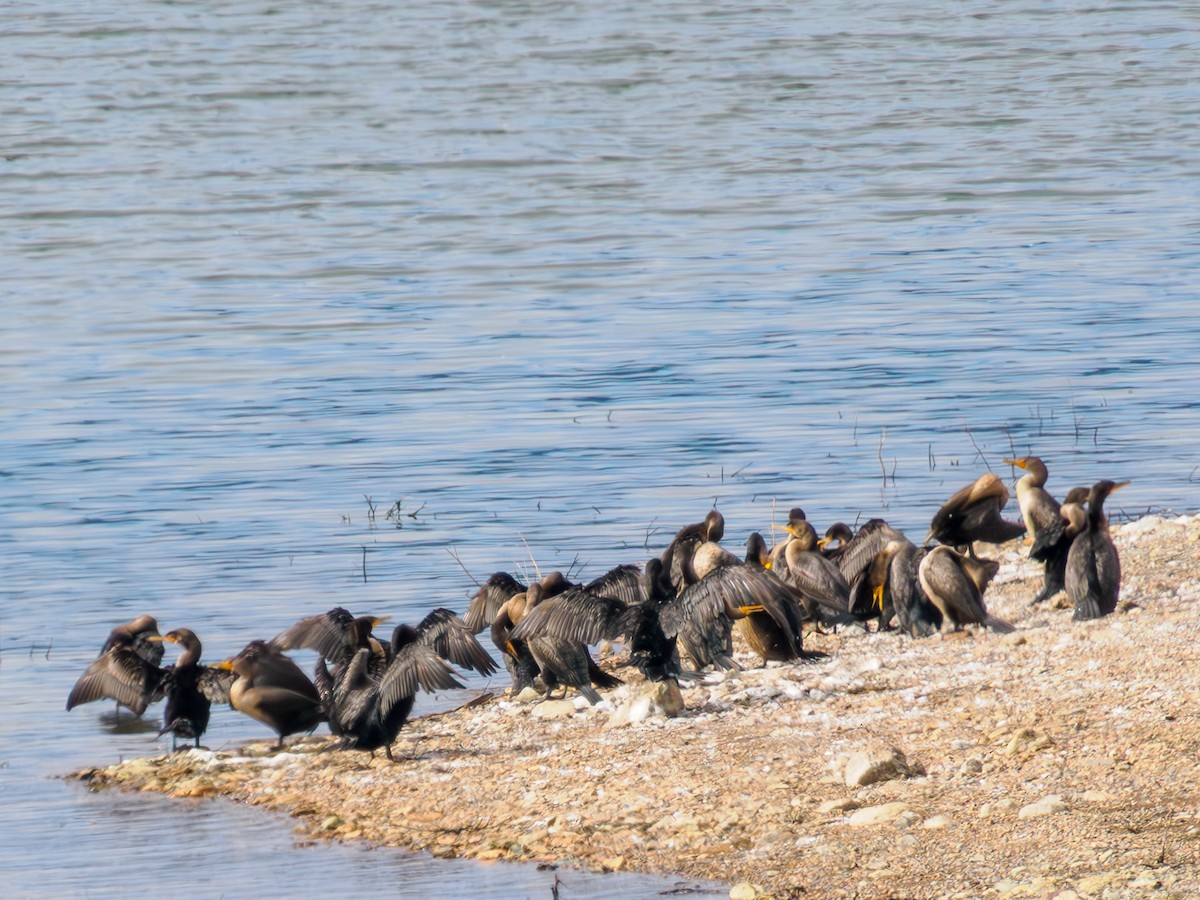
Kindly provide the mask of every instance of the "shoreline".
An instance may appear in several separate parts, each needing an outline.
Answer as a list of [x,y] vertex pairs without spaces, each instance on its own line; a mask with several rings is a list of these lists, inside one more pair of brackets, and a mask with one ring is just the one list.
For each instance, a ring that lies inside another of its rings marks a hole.
[[1195,637],[1200,601],[1200,517],[1148,518],[1112,528],[1125,571],[1118,613],[1094,622],[1073,622],[1070,609],[1027,605],[1040,586],[1040,573],[1017,542],[992,550],[1002,566],[986,597],[990,610],[1018,626],[1010,636],[974,630],[922,640],[850,629],[809,638],[805,646],[831,654],[827,661],[716,674],[683,690],[684,711],[606,728],[635,684],[609,692],[596,708],[568,700],[534,704],[501,698],[415,719],[399,733],[395,763],[357,751],[318,753],[332,738],[310,737],[270,756],[268,739],[233,752],[187,751],[71,773],[94,790],[115,787],[193,798],[220,796],[289,813],[297,820],[298,839],[343,840],[429,851],[433,856],[533,862],[604,871],[636,871],[737,885],[739,896],[1192,896],[1200,894],[1200,673]]

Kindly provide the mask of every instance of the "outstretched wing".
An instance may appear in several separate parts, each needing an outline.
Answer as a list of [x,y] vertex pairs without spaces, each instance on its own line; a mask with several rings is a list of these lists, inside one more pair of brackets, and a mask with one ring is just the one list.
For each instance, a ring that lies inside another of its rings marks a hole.
[[281,649],[308,649],[316,651],[322,657],[340,662],[345,654],[347,632],[355,618],[345,609],[338,607],[319,615],[308,617],[297,622],[272,640],[272,644]]
[[430,647],[418,641],[401,648],[383,676],[380,685],[380,707],[382,715],[386,717],[393,707],[403,699],[414,696],[420,688],[429,691],[460,689],[465,687],[454,678],[453,668]]
[[141,715],[150,703],[162,698],[160,686],[165,675],[164,671],[147,662],[130,649],[121,648],[104,654],[92,662],[74,686],[67,700],[66,710],[82,704],[102,699],[111,699]]
[[615,567],[586,585],[585,590],[597,595],[620,600],[627,606],[638,604],[646,600],[641,569],[635,564],[623,564]]
[[492,574],[473,596],[463,620],[473,634],[478,634],[491,625],[503,604],[513,596],[526,591],[527,587],[505,572],[497,572]]
[[439,607],[430,613],[417,625],[418,640],[432,649],[440,656],[462,667],[474,670],[485,676],[494,673],[498,668],[497,663],[480,644],[468,626],[451,610]]
[[512,632],[512,638],[524,640],[541,635],[587,644],[595,643],[601,640],[614,640],[621,635],[621,616],[628,607],[621,600],[596,594],[586,589],[572,588],[564,592],[541,602],[528,612]]

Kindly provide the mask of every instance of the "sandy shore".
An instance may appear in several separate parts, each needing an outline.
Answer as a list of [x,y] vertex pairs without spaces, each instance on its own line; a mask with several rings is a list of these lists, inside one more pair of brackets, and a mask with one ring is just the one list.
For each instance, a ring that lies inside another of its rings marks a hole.
[[735,884],[734,895],[891,897],[1200,896],[1200,645],[1200,518],[1145,519],[1113,529],[1125,572],[1120,610],[1105,621],[1074,623],[1069,608],[1028,607],[1041,579],[1019,543],[995,548],[1004,565],[988,594],[989,609],[1019,626],[1015,635],[970,632],[918,641],[852,629],[811,639],[808,646],[831,653],[828,662],[733,672],[684,690],[682,714],[608,727],[634,684],[614,691],[595,709],[571,702],[532,704],[499,697],[479,706],[415,720],[400,734],[396,763],[349,752],[312,753],[328,739],[319,736],[273,756],[267,743],[228,753],[194,751],[73,773],[95,789],[111,786],[189,797],[221,796],[287,811],[305,837],[370,841],[448,856],[549,862],[595,869],[673,873]]

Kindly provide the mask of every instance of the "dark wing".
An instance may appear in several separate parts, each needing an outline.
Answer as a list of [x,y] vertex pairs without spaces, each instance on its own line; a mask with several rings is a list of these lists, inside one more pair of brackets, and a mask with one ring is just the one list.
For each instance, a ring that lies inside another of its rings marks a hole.
[[333,608],[325,613],[300,620],[273,639],[271,643],[280,649],[308,649],[313,650],[326,659],[341,661],[346,655],[347,632],[355,619],[345,608]]
[[842,571],[835,563],[816,552],[811,551],[793,555],[788,563],[788,580],[806,597],[832,609],[846,612],[850,611],[850,587]]
[[66,710],[82,704],[102,699],[111,699],[141,715],[150,703],[162,697],[160,687],[165,675],[164,671],[147,662],[130,649],[122,648],[104,654],[92,662],[75,684],[67,700]]
[[585,590],[601,596],[620,600],[627,606],[638,604],[645,600],[644,585],[640,567],[632,564],[618,565],[585,586]]
[[1029,552],[1029,557],[1042,562],[1048,562],[1056,558],[1059,552],[1059,544],[1067,535],[1067,521],[1060,516],[1056,515],[1053,521],[1038,527],[1034,540]]
[[506,572],[496,572],[482,585],[472,598],[463,620],[473,634],[478,634],[491,625],[501,606],[514,595],[525,592],[527,588]]
[[930,535],[945,544],[958,545],[977,540],[1001,543],[1024,533],[1024,524],[1005,521],[1000,514],[1009,497],[1008,489],[998,477],[990,472],[954,494],[935,515],[931,522]]
[[545,635],[590,645],[602,640],[614,640],[622,634],[620,627],[621,616],[628,607],[620,600],[595,594],[585,589],[572,588],[547,600],[543,600],[528,612],[512,632],[512,638],[527,640],[532,636]]
[[837,564],[846,579],[850,581],[870,567],[876,555],[884,549],[892,540],[906,541],[904,534],[881,519],[872,519],[863,525],[844,547],[844,551],[837,560]]
[[202,694],[212,702],[229,704],[229,691],[236,677],[232,672],[215,668],[211,666],[201,666],[198,682],[198,688]]
[[439,607],[430,613],[417,625],[418,640],[432,649],[440,656],[462,667],[474,670],[485,676],[490,675],[499,669],[496,662],[479,643],[470,629],[453,611]]
[[401,648],[381,680],[380,687],[380,712],[385,718],[397,703],[406,698],[414,696],[419,688],[429,691],[460,689],[465,687],[455,679],[453,670],[433,649],[420,642],[414,642]]
[[937,595],[954,611],[955,617],[960,623],[983,623],[986,618],[986,613],[978,587],[950,552],[935,552],[927,555],[921,565],[920,572],[928,592]]

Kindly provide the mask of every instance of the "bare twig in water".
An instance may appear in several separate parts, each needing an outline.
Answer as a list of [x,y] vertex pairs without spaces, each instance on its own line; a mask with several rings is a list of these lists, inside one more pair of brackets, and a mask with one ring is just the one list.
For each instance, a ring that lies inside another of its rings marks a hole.
[[930,473],[936,469],[936,459],[932,449],[932,442],[929,442],[928,447],[928,464]]
[[367,581],[367,569],[366,565],[367,549],[365,545],[361,545],[362,553],[362,578],[365,584]]
[[374,524],[376,519],[377,506],[373,501],[371,496],[363,494],[363,496],[367,504],[368,510],[367,514],[369,523]]
[[1074,396],[1073,387],[1068,380],[1069,394],[1076,443],[1078,443],[1080,432],[1080,425]]
[[976,450],[977,458],[981,460],[990,473],[992,470],[990,464],[975,439],[968,426],[964,422],[964,430]]
[[883,484],[886,488],[888,477],[882,453],[886,434],[886,427],[881,432],[877,454],[877,456],[881,469]]
[[525,547],[535,571],[537,575],[537,580],[541,580],[542,574],[530,547],[527,541],[521,533],[517,533]]
[[461,560],[456,548],[445,548],[469,579],[477,586],[481,586],[481,584],[467,569]]
[[561,882],[557,873],[555,873],[554,880],[551,887],[552,900],[560,900],[559,887]]
[[750,461],[743,466],[732,473],[730,477],[735,478],[743,472],[747,468],[748,468],[751,463]]
[[645,534],[644,549],[649,553],[649,538],[657,533],[658,529],[654,527],[657,520],[657,517],[647,525]]

